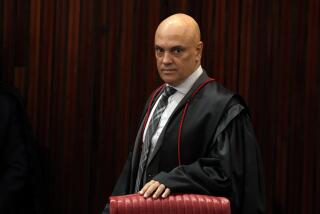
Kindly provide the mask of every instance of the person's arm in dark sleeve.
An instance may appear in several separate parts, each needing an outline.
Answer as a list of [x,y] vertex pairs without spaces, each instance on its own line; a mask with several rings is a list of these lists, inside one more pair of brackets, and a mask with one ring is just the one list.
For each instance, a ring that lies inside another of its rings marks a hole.
[[233,213],[265,213],[264,184],[262,174],[262,166],[260,154],[250,120],[248,115],[241,105],[233,105],[229,110],[220,124],[212,144],[206,156],[189,165],[182,165],[177,167],[168,173],[162,172],[155,176],[153,179],[163,184],[167,187],[174,193],[195,193],[219,196],[224,196],[230,198]]
[[[227,124],[225,129],[217,136],[218,148],[223,146],[221,144],[225,144],[230,145],[228,149],[229,153],[222,162],[223,167],[228,170],[227,174],[231,176],[232,182],[232,189],[231,204],[233,213],[266,213],[265,190],[263,172],[263,166],[260,151],[249,116],[245,111],[243,111],[229,123]],[[236,105],[233,110],[238,108]]]
[[29,166],[23,134],[23,125],[22,118],[18,116],[20,115],[18,105],[15,99],[9,96],[0,95],[0,124],[1,134],[0,138],[1,142],[0,147],[1,161],[0,166],[0,213],[9,213],[17,207],[18,203],[22,196],[21,192],[25,186]]

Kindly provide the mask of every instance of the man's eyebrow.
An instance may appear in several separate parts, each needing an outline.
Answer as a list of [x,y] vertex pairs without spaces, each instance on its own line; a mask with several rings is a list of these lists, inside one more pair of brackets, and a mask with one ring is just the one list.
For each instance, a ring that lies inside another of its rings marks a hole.
[[[177,49],[185,49],[185,47],[180,45],[178,45],[176,46],[170,47],[170,50]],[[164,48],[158,45],[153,46],[156,48],[159,48],[164,49]]]
[[172,47],[170,48],[171,52],[173,50],[181,49],[179,50],[183,50],[186,48],[180,45],[177,46]]
[[[175,46],[174,46],[170,48],[169,47],[169,51],[181,50],[185,50],[186,48],[186,47],[179,45]],[[154,48],[157,49],[166,50],[164,48],[158,45],[155,45]]]

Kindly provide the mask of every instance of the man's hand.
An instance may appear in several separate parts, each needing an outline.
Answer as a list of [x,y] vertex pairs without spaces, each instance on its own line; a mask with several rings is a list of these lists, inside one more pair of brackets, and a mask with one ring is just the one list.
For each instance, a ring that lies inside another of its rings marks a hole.
[[170,194],[170,189],[165,187],[165,185],[160,183],[160,182],[153,180],[149,181],[151,182],[146,183],[142,189],[138,192],[141,196],[142,194],[144,198],[147,198],[152,196],[152,198],[156,199],[160,197],[160,194],[162,198],[165,198],[169,196]]

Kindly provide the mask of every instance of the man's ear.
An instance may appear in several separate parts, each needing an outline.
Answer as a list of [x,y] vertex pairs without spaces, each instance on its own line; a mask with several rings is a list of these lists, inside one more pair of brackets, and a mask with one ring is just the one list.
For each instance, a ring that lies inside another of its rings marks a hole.
[[201,61],[203,47],[203,43],[200,41],[199,41],[196,47],[196,57],[197,61]]

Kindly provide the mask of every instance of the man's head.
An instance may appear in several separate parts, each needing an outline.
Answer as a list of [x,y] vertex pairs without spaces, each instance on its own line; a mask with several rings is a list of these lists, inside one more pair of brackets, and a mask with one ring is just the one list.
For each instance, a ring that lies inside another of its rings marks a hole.
[[203,44],[200,39],[200,30],[196,21],[190,16],[183,14],[175,14],[162,21],[158,27],[155,34],[155,54],[157,62],[157,66],[159,74],[163,81],[172,85],[178,85],[196,70],[200,64]]

